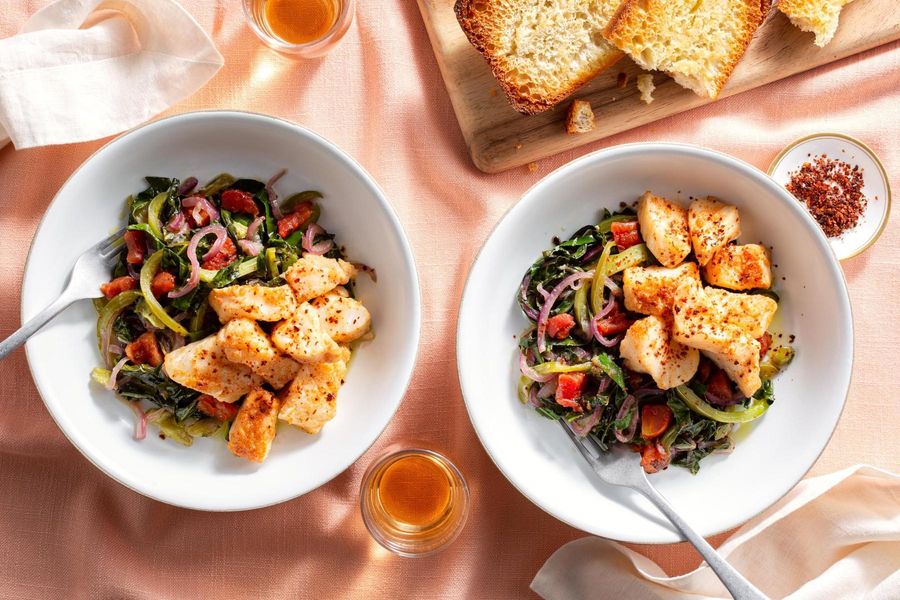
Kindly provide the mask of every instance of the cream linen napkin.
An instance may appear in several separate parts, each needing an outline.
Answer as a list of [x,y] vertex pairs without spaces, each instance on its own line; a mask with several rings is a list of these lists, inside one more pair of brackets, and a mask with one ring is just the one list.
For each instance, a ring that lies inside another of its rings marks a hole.
[[[839,599],[900,600],[900,476],[867,465],[859,465],[832,474],[805,480],[774,506],[742,527],[719,548],[719,552],[762,591],[772,598],[788,598],[792,600]],[[589,536],[566,544],[550,557],[532,581],[531,589],[548,600],[599,598],[638,600],[680,600],[725,599],[730,597],[713,572],[704,564],[693,572],[677,577],[669,577],[652,561],[616,543]]]
[[107,136],[136,126],[190,94],[207,82],[225,62],[206,33],[182,7],[172,0],[58,0],[35,13],[26,23],[20,33],[0,41],[0,148],[11,140],[17,149],[90,140]]

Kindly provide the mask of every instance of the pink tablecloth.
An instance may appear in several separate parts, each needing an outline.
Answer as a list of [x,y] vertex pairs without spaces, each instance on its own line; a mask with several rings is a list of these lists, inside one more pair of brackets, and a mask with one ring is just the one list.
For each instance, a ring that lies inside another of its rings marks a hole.
[[[287,118],[316,130],[349,151],[376,177],[396,206],[412,242],[422,280],[425,319],[419,363],[406,400],[380,442],[353,467],[321,489],[283,505],[245,514],[208,514],[172,508],[144,498],[106,478],[86,461],[57,430],[36,393],[21,350],[0,365],[0,597],[176,598],[202,594],[208,597],[500,598],[528,596],[528,583],[543,561],[563,543],[582,535],[535,508],[508,484],[479,446],[462,406],[453,357],[456,309],[470,261],[492,226],[525,189],[554,168],[589,150],[632,141],[667,140],[695,143],[728,152],[762,168],[790,140],[813,131],[841,130],[869,142],[893,173],[900,164],[900,44],[893,44],[616,137],[584,150],[541,162],[534,173],[522,169],[495,176],[482,175],[470,164],[415,3],[408,0],[361,1],[356,21],[340,48],[321,62],[291,62],[263,48],[244,24],[239,0],[184,0],[184,5],[213,36],[227,65],[204,89],[169,112],[218,107],[254,110]],[[896,374],[900,352],[900,236],[894,219],[874,249],[844,264],[852,295],[857,341],[853,387],[839,429],[813,471],[815,475],[860,462],[900,470],[900,384]],[[467,530],[451,549],[434,557],[412,561],[387,554],[368,537],[359,516],[355,497],[363,468],[386,444],[412,435],[428,440],[457,460],[472,486],[474,504]],[[20,285],[27,249],[43,210],[67,177],[101,142],[15,152],[10,146],[0,151],[0,336],[7,336],[18,325]],[[636,547],[674,574],[697,564],[697,555],[681,546]],[[7,3],[0,18],[0,36],[11,35],[43,2]]]

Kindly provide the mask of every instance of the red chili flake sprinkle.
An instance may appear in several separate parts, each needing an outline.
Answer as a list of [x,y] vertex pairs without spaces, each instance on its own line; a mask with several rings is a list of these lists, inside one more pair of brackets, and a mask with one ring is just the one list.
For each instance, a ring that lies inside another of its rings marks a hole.
[[811,162],[806,162],[798,169],[790,173],[791,180],[785,188],[806,206],[828,237],[837,237],[856,226],[867,205],[867,199],[861,191],[864,185],[863,170],[857,165],[851,165],[843,161],[829,158],[826,154],[816,156]]

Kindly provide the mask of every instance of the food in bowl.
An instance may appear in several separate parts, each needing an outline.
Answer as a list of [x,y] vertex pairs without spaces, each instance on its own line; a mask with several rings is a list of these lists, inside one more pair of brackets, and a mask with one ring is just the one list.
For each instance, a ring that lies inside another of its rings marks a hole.
[[[348,262],[333,237],[318,224],[320,191],[306,190],[279,201],[273,187],[284,170],[266,182],[221,174],[197,190],[197,178],[146,177],[148,188],[127,199],[128,225],[124,237],[125,250],[112,270],[110,281],[100,286],[104,297],[96,300],[98,344],[105,366],[93,370],[93,378],[128,402],[137,415],[135,438],[143,439],[149,422],[159,427],[161,437],[190,446],[194,437],[220,435],[233,454],[259,463],[266,459],[280,420],[315,435],[335,414],[337,397],[351,358],[351,344],[370,337],[371,315],[354,294],[353,281],[358,272],[369,268]],[[148,413],[141,404],[153,406]]]
[[776,346],[769,330],[778,307],[768,250],[759,244],[735,244],[741,233],[739,209],[714,198],[697,198],[687,208],[647,191],[638,201],[636,211],[605,212],[599,224],[581,227],[567,240],[558,242],[533,263],[523,277],[517,301],[532,325],[519,337],[519,398],[549,419],[565,419],[576,435],[592,435],[604,450],[619,443],[641,452],[643,469],[651,474],[674,464],[698,472],[700,462],[709,454],[733,450],[734,428],[760,418],[774,401],[773,377],[793,359],[793,349],[787,345]]

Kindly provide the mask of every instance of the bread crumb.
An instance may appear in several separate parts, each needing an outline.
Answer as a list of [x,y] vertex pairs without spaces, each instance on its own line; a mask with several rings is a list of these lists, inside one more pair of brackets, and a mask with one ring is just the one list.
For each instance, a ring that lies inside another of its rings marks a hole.
[[595,126],[594,119],[594,115],[590,103],[584,100],[574,100],[571,104],[568,112],[565,125],[567,133],[574,134],[586,133],[593,130]]
[[521,143],[517,143],[515,146],[516,151],[517,150],[521,149],[523,145]]
[[538,170],[538,166],[536,162],[531,162],[527,164],[527,168],[530,173],[534,173]]
[[646,73],[642,73],[637,76],[637,88],[641,93],[640,98],[645,104],[649,104],[653,102],[652,92],[655,90],[655,86],[653,82],[653,75]]
[[624,72],[619,72],[617,78],[617,88],[624,89],[627,85],[629,79],[629,75]]

